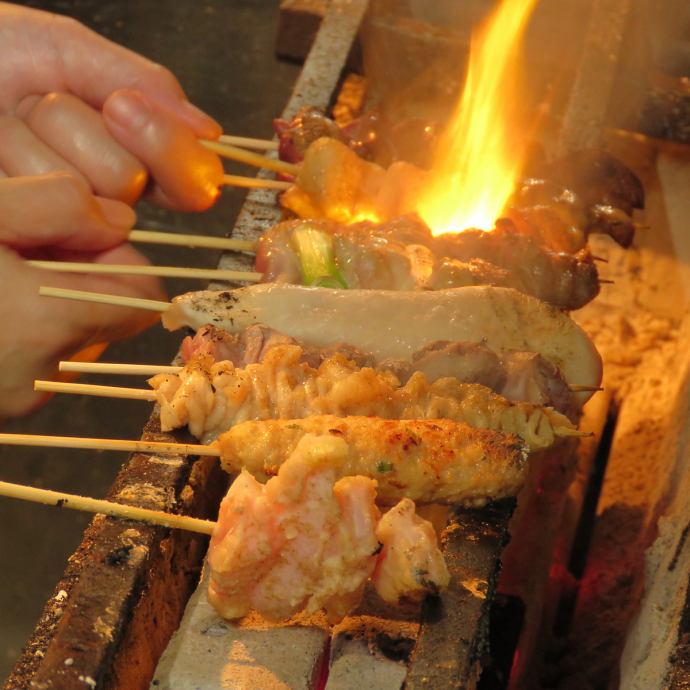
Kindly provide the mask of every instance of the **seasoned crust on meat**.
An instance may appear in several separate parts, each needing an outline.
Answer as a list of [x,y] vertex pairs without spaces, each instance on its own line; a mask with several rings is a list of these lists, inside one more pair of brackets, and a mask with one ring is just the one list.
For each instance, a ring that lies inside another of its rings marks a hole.
[[252,419],[294,419],[319,414],[378,416],[390,419],[449,419],[466,422],[472,426],[519,434],[532,450],[551,446],[555,441],[558,428],[573,428],[568,419],[554,410],[526,403],[509,401],[478,384],[462,384],[455,379],[446,377],[430,383],[422,373],[416,371],[403,386],[391,372],[358,366],[339,353],[329,358],[315,369],[302,361],[302,350],[296,344],[272,347],[261,363],[238,368],[228,362],[214,363],[210,357],[202,357],[192,361],[179,373],[158,375],[149,380],[160,406],[161,428],[165,430],[188,425],[191,433],[208,443],[235,424]]
[[378,500],[390,505],[406,497],[418,502],[441,502],[478,507],[492,500],[516,495],[523,483],[526,470],[526,447],[518,437],[447,420],[386,420],[374,417],[353,416],[341,418],[330,415],[320,415],[297,420],[247,421],[232,428],[218,438],[223,469],[234,474],[245,468],[262,481],[277,473],[279,468],[306,434],[330,435],[344,440],[349,448],[341,469],[344,475],[362,475],[378,480]]

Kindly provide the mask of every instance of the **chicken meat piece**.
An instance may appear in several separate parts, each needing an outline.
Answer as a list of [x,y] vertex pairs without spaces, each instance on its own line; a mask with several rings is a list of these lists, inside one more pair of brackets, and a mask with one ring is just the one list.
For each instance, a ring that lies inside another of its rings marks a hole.
[[231,486],[221,505],[218,523],[209,548],[210,579],[208,593],[209,602],[223,618],[236,619],[254,609],[269,620],[285,620],[301,612],[312,614],[323,608],[332,622],[338,621],[358,604],[365,585],[375,568],[379,546],[375,531],[380,514],[375,504],[376,482],[365,477],[344,477],[337,464],[344,462],[347,451],[345,442],[338,438],[305,436],[275,477],[262,486],[244,470]]
[[[237,333],[254,324],[263,324],[312,347],[329,347],[346,342],[375,361],[396,360],[410,361],[414,352],[437,340],[483,343],[496,354],[510,350],[536,352],[556,366],[567,383],[594,388],[600,385],[602,371],[601,358],[588,336],[569,316],[515,290],[490,287],[468,287],[449,290],[404,292],[400,291],[339,290],[290,285],[263,284],[229,291],[200,291],[177,296],[162,317],[164,326],[171,330],[185,326],[197,329],[210,322],[230,332]],[[592,396],[590,392],[578,392],[574,396],[580,405]]]
[[312,415],[327,414],[343,417],[352,415],[381,417],[389,419],[448,419],[465,422],[476,428],[486,428],[521,436],[532,451],[554,444],[557,433],[569,433],[573,428],[569,420],[555,410],[525,403],[508,401],[484,386],[473,384],[463,384],[452,378],[442,378],[430,384],[422,372],[415,372],[404,385],[390,372],[359,366],[338,353],[314,368],[302,361],[302,349],[295,345],[273,347],[260,363],[237,369],[231,362],[214,363],[210,357],[202,357],[188,364],[177,374],[160,374],[149,380],[160,406],[161,428],[165,431],[185,425],[204,443],[209,443],[232,426],[248,420],[297,419]]
[[450,582],[450,575],[443,556],[438,548],[436,534],[431,524],[416,514],[414,501],[403,499],[382,517],[376,529],[377,538],[382,545],[372,580],[377,594],[386,602],[397,603],[401,600],[418,600],[430,594],[436,594]]
[[505,383],[498,392],[509,400],[527,400],[535,404],[550,406],[564,414],[575,423],[579,420],[581,410],[567,384],[554,365],[536,353],[520,352],[513,351],[502,354],[502,362],[506,375]]
[[585,247],[590,233],[607,234],[622,247],[630,247],[636,230],[632,217],[634,210],[644,208],[644,191],[640,181],[632,171],[615,158],[601,151],[579,151],[552,163],[536,176],[522,181],[515,194],[507,213],[520,233],[538,238],[543,245],[555,251],[576,253]]
[[290,121],[278,118],[273,120],[273,127],[279,141],[279,159],[294,163],[301,163],[305,154],[311,144],[318,139],[326,137],[347,143],[347,139],[338,125],[317,109],[310,107],[304,107]]
[[185,363],[199,356],[209,356],[216,362],[227,360],[237,367],[244,367],[250,364],[262,362],[267,352],[275,346],[297,344],[303,349],[303,361],[314,367],[318,367],[321,362],[337,353],[343,354],[350,360],[355,362],[360,366],[369,366],[374,364],[373,358],[344,343],[340,343],[326,347],[311,347],[275,330],[259,325],[253,325],[236,334],[209,324],[202,327],[192,336],[187,336],[182,343],[182,358]]
[[517,436],[484,429],[476,429],[466,424],[445,420],[386,420],[375,417],[352,416],[341,418],[329,415],[319,415],[296,420],[249,421],[232,427],[218,437],[222,468],[233,475],[246,469],[261,482],[276,475],[304,437],[310,434],[330,436],[344,440],[347,445],[347,453],[339,467],[343,475],[362,475],[378,481],[378,502],[391,505],[405,497],[420,503],[440,502],[471,507],[481,507],[490,501],[516,495],[523,484],[527,468],[527,449]]
[[281,196],[281,204],[302,218],[319,219],[329,219],[344,223],[351,223],[366,219],[373,220],[385,220],[414,211],[417,203],[417,196],[426,174],[423,170],[403,161],[395,162],[388,169],[362,159],[343,142],[333,138],[323,137],[312,143],[307,150],[293,186]]

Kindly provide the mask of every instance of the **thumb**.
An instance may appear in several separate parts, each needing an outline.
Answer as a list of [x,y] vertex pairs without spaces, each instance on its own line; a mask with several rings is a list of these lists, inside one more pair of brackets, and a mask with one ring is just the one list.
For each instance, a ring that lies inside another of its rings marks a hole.
[[0,243],[18,249],[59,247],[65,249],[88,251],[101,251],[119,244],[126,240],[127,235],[135,220],[133,209],[121,202],[93,197],[86,183],[69,173],[55,172],[39,176],[7,178],[0,179]]

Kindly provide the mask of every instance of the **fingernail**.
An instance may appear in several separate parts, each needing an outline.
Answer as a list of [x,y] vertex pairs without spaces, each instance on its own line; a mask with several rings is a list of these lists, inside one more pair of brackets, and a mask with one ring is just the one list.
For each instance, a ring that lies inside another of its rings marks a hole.
[[100,207],[106,221],[113,226],[126,229],[130,229],[135,224],[136,216],[134,210],[124,203],[114,200],[102,198],[98,198],[97,201]]
[[222,133],[222,128],[218,122],[189,101],[184,101],[183,107],[194,121],[199,129],[196,133],[201,137],[209,139],[217,139]]
[[106,115],[114,120],[118,124],[129,129],[141,129],[149,123],[151,110],[144,96],[139,93],[132,91],[122,91],[114,94],[108,99],[107,106]]

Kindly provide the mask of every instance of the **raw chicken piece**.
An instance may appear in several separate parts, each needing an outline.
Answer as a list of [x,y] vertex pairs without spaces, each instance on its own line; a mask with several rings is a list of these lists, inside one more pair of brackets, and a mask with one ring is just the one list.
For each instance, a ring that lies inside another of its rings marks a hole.
[[208,560],[211,570],[208,596],[210,602],[224,618],[239,618],[253,609],[271,620],[283,620],[303,611],[310,614],[324,607],[331,621],[339,620],[359,602],[365,583],[373,572],[379,547],[375,531],[380,514],[375,504],[375,481],[362,477],[348,477],[338,480],[337,464],[344,461],[347,451],[346,443],[338,438],[305,436],[275,477],[263,487],[245,470],[235,481],[222,502],[217,530],[212,537]]
[[416,515],[414,502],[409,499],[404,499],[384,515],[377,526],[376,534],[382,546],[373,578],[375,589],[384,601],[396,603],[401,599],[419,599],[429,594],[435,594],[449,583],[450,575],[438,546],[435,532],[431,524]]

